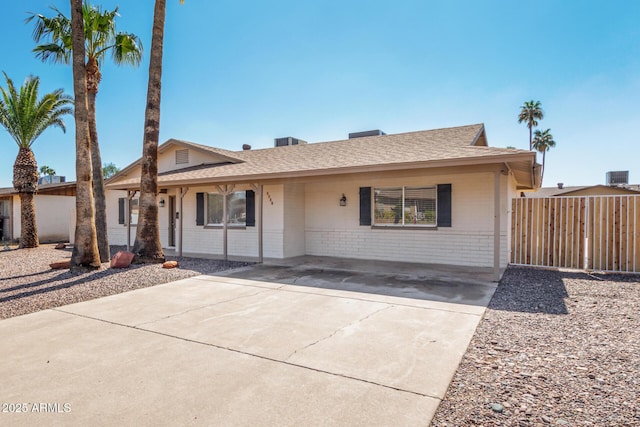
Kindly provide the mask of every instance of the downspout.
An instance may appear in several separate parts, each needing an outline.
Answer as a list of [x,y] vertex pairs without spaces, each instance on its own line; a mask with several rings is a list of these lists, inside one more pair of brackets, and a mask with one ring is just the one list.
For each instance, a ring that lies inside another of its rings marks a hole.
[[183,257],[183,200],[184,196],[189,192],[189,186],[183,192],[183,187],[180,187],[179,217],[178,219],[179,221],[179,257]]
[[494,256],[493,275],[496,282],[500,280],[500,241],[501,211],[500,189],[501,191],[501,171],[497,169],[494,173]]

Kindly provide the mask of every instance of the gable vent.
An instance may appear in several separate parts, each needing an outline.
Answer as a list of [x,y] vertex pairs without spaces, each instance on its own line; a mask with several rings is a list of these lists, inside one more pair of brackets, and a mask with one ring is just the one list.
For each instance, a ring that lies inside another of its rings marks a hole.
[[189,151],[190,150],[186,149],[175,150],[175,160],[176,164],[188,164],[189,162]]
[[380,130],[369,130],[371,131],[366,131],[350,133],[348,134],[348,138],[351,139],[364,137],[377,136],[381,136],[386,135],[386,133]]
[[284,137],[280,138],[275,138],[274,141],[274,145],[275,147],[279,147],[295,145],[307,144],[307,142],[303,140],[297,138],[289,137]]

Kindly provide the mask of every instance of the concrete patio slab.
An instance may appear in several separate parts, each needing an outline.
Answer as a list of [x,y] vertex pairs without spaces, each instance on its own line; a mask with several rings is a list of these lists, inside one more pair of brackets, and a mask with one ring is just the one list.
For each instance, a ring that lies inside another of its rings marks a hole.
[[[480,279],[467,283],[453,271],[450,282],[438,271],[438,277],[397,265],[367,273],[365,264],[347,263],[348,268],[333,271],[315,260],[313,265],[286,266],[258,265],[214,276],[201,276],[0,321],[0,358],[0,402],[27,403],[28,413],[0,413],[0,424],[19,425],[159,425],[427,425],[444,394],[496,285]],[[47,412],[31,412],[42,403]]]

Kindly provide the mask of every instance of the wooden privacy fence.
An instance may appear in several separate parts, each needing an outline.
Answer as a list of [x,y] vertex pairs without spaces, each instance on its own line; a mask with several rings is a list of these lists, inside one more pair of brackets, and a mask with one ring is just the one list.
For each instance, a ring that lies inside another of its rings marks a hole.
[[531,198],[516,198],[512,200],[511,251],[510,262],[514,264],[625,272],[640,272],[640,196],[594,196]]

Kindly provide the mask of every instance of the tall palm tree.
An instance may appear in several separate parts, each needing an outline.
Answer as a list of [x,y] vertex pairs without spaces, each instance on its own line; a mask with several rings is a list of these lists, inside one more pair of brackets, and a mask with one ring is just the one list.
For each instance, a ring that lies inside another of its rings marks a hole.
[[544,116],[540,101],[527,101],[521,106],[521,110],[518,119],[518,123],[525,122],[529,130],[529,134],[530,138],[529,143],[529,150],[531,151],[533,148],[532,144],[533,140],[532,136],[533,128],[538,125],[538,120],[542,120]]
[[[96,227],[100,257],[103,263],[109,260],[109,248],[107,234],[106,205],[103,174],[96,122],[96,97],[102,76],[100,68],[109,52],[114,64],[138,66],[141,62],[143,49],[139,38],[134,34],[123,33],[116,30],[115,20],[118,15],[118,7],[111,11],[104,11],[99,7],[95,7],[85,1],[82,8],[84,24],[84,37],[88,100],[88,117],[91,142],[91,154],[93,189],[95,199]],[[48,61],[69,64],[72,56],[71,21],[56,8],[51,8],[56,14],[52,19],[39,14],[31,14],[27,21],[35,20],[33,35],[35,42],[40,43],[43,39],[48,42],[37,45],[33,50],[36,56],[44,62]]]
[[99,269],[101,265],[100,255],[98,249],[95,222],[95,211],[92,186],[92,169],[91,164],[88,160],[91,156],[91,143],[89,127],[87,91],[87,80],[85,64],[85,44],[82,0],[70,0],[71,6],[71,28],[74,92],[75,99],[76,149],[76,217],[75,242],[70,263],[72,269],[88,268]]
[[39,174],[36,160],[31,147],[37,138],[49,127],[57,127],[66,132],[63,116],[72,112],[72,99],[60,89],[38,98],[38,91],[40,81],[38,77],[29,76],[18,91],[13,82],[4,72],[7,88],[0,88],[1,95],[0,104],[0,123],[8,132],[20,148],[14,164],[13,175],[13,184],[20,197],[21,205],[21,229],[20,248],[32,248],[39,245],[33,197],[36,192]]
[[[160,241],[157,199],[158,188],[157,181],[158,173],[157,158],[160,123],[160,111],[164,26],[166,10],[166,0],[155,0],[150,60],[147,99],[145,117],[143,149],[141,164],[141,175],[138,222],[133,250],[136,262],[149,263],[163,262],[165,258]],[[184,0],[180,0],[181,5]]]
[[543,130],[545,131],[536,130],[535,135],[533,141],[533,148],[542,154],[543,158],[542,163],[541,182],[544,176],[545,167],[546,153],[549,149],[555,147],[556,143],[553,137],[550,133],[550,129]]

